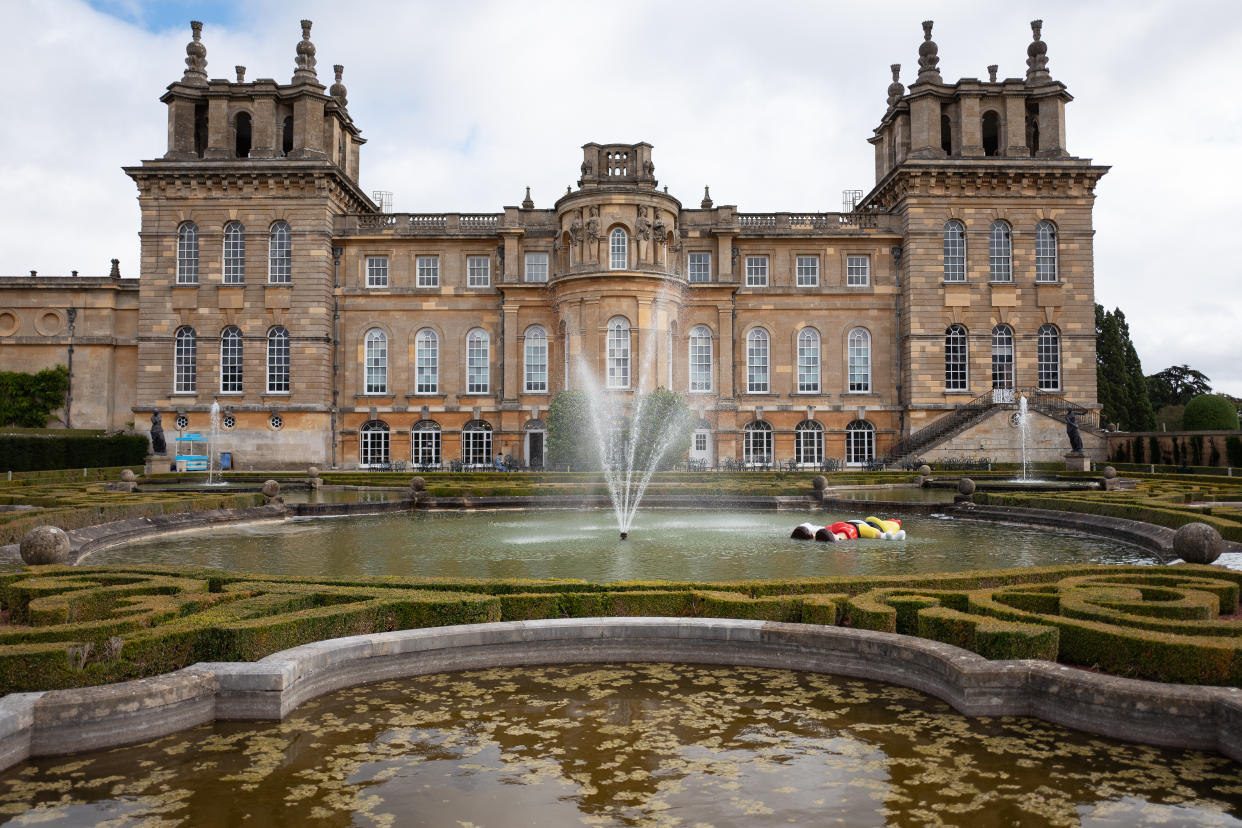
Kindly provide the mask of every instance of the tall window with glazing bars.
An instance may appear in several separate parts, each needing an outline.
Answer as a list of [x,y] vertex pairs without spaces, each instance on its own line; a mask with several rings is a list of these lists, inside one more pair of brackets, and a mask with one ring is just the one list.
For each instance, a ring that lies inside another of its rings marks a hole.
[[965,228],[961,221],[951,220],[944,225],[943,240],[943,278],[945,282],[966,282],[966,251]]
[[267,347],[267,393],[288,393],[291,387],[290,380],[290,336],[288,330],[282,326],[275,326],[268,332]]
[[286,284],[291,282],[291,229],[289,223],[282,221],[277,221],[271,226],[269,238],[269,271],[268,282],[275,284]]

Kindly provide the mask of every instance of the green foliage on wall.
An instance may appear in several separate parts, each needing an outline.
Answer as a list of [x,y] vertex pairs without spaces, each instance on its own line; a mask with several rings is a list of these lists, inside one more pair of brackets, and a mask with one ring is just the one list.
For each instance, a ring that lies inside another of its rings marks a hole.
[[0,426],[13,426],[35,428],[42,428],[46,426],[52,411],[64,406],[69,386],[68,369],[61,364],[54,368],[43,370],[33,374],[13,372],[0,372]]
[[595,437],[590,420],[589,405],[586,392],[576,389],[569,389],[559,393],[554,399],[547,414],[548,442],[548,463],[553,467],[568,467],[579,471],[598,468],[599,463]]

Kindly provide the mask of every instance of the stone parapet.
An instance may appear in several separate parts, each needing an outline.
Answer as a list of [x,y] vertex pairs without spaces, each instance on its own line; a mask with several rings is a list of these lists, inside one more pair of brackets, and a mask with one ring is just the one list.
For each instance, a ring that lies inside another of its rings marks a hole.
[[34,757],[59,755],[145,741],[213,720],[280,720],[305,702],[332,691],[373,682],[448,671],[517,665],[625,662],[659,662],[721,664],[807,671],[887,682],[933,695],[967,716],[1030,716],[1111,738],[1176,748],[1214,750],[1242,761],[1242,688],[1161,684],[1093,673],[1042,661],[992,661],[951,645],[908,636],[849,628],[743,620],[671,618],[586,618],[496,623],[396,631],[322,641],[281,651],[256,662],[203,663],[158,677],[100,687],[10,695],[0,702],[0,768]]

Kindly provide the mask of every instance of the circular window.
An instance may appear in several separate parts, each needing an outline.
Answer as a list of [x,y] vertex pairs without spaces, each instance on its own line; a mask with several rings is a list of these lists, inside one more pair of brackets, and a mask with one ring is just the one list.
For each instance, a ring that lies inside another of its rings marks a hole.
[[235,426],[235,419],[233,415],[229,414],[223,417],[222,422],[222,426],[227,430],[232,430]]
[[278,414],[273,414],[270,418],[269,423],[272,429],[280,429],[283,425],[283,418]]
[[1021,425],[1021,416],[1019,412],[1014,412],[1010,414],[1009,423],[1010,427],[1015,428],[1019,428]]
[[178,415],[175,421],[176,428],[179,430],[185,430],[188,425],[188,417],[185,415]]

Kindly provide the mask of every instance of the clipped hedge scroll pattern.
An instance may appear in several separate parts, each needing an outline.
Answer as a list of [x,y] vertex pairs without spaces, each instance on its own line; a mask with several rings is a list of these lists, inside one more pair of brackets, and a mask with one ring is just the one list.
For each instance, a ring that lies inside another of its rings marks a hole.
[[1131,677],[1192,684],[1242,685],[1242,618],[1237,618],[1242,573],[1213,567],[1182,565],[1174,567],[1066,567],[902,577],[714,583],[424,580],[386,577],[337,580],[164,569],[52,568],[0,575],[0,605],[8,623],[0,623],[0,693],[103,684],[161,674],[201,661],[251,661],[284,649],[319,640],[382,631],[498,621],[600,616],[713,617],[843,626],[917,636],[959,646],[991,659],[1047,659]]

